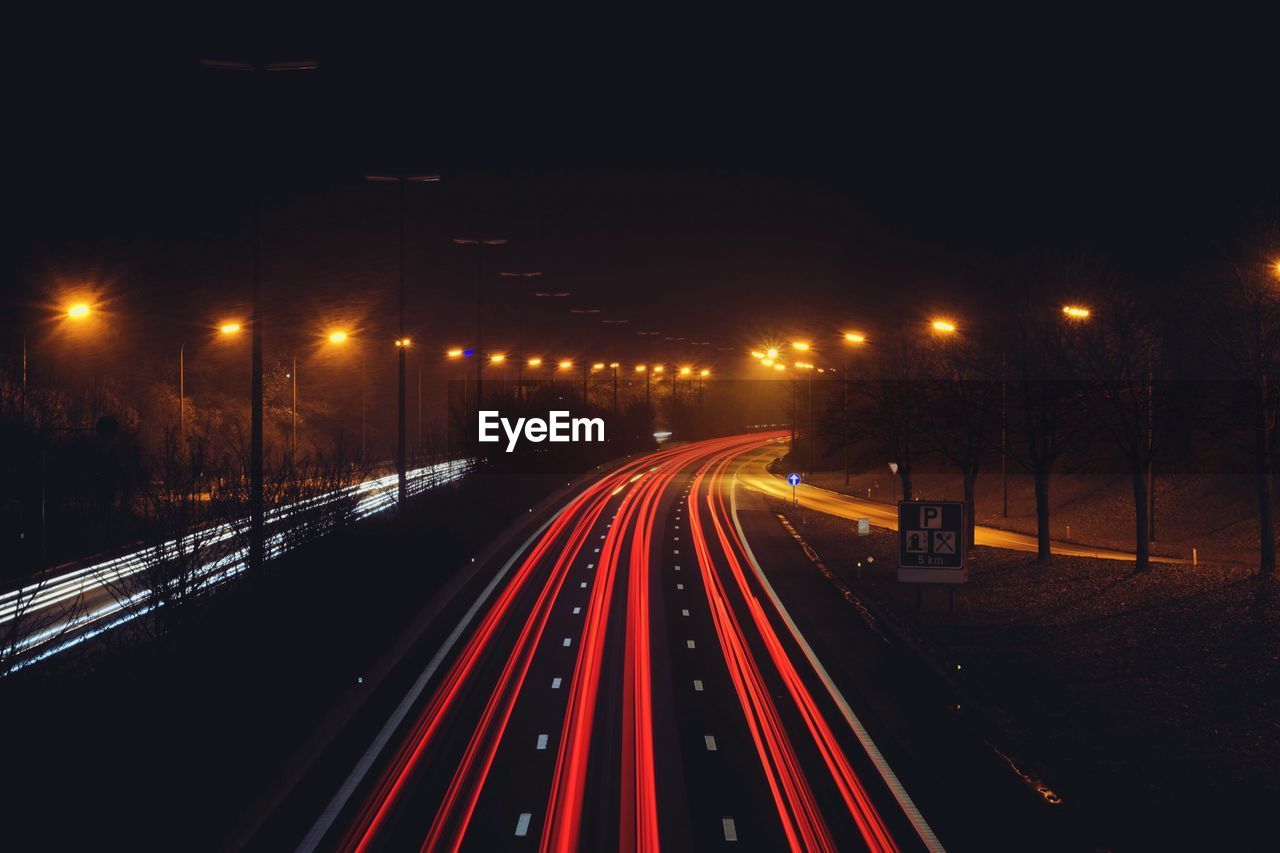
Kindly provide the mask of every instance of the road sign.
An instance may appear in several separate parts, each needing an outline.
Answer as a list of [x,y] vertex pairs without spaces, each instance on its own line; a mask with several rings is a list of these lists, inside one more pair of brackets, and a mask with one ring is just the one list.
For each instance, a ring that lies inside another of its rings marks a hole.
[[802,478],[798,473],[792,472],[787,476],[787,482],[791,485],[793,489],[801,483]]
[[900,501],[899,506],[899,581],[954,584],[966,581],[964,505],[959,502],[930,502]]

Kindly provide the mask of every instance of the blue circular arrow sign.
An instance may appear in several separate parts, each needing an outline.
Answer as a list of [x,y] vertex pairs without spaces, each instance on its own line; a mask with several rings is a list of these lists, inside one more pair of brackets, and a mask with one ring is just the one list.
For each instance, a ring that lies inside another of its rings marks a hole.
[[801,483],[801,477],[798,473],[792,472],[787,476],[787,481],[793,488],[797,486]]

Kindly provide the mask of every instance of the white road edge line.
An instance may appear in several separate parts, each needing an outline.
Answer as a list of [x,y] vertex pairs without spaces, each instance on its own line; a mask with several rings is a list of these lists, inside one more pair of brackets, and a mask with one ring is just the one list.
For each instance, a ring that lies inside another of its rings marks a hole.
[[749,463],[743,462],[735,471],[730,490],[730,509],[735,528],[752,569],[834,701],[840,709],[847,722],[928,850],[940,853],[945,850],[923,816],[843,695],[796,625],[762,570],[750,546],[739,520],[736,499],[736,491],[740,471]]
[[511,556],[489,582],[449,635],[379,732],[296,849],[300,853],[313,853],[330,830],[339,813],[345,808],[349,800],[408,713],[418,700],[440,665],[484,604],[515,563],[545,531],[574,501],[570,499],[538,528]]

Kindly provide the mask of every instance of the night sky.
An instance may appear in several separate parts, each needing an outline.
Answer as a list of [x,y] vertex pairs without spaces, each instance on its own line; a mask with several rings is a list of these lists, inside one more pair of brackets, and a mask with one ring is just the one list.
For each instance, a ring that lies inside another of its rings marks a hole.
[[[361,181],[367,170],[439,171],[442,183],[410,188],[407,222],[411,328],[441,345],[469,342],[474,263],[447,238],[475,234],[507,237],[488,268],[544,271],[538,287],[493,280],[491,292],[494,346],[571,349],[582,340],[567,307],[600,307],[602,316],[632,321],[620,337],[642,356],[635,329],[740,347],[764,334],[889,323],[913,311],[979,304],[984,293],[974,263],[1035,251],[1102,254],[1134,278],[1158,280],[1221,257],[1242,232],[1277,215],[1280,193],[1267,76],[1147,30],[1047,43],[1040,35],[1016,49],[892,28],[834,37],[818,21],[746,31],[637,25],[622,30],[599,22],[595,41],[544,40],[510,25],[501,32],[441,20],[423,29],[381,22],[362,44],[308,36],[225,38],[211,30],[193,38],[138,41],[38,27],[10,59],[11,198],[13,263],[5,314],[10,339],[39,321],[59,283],[94,280],[108,289],[125,346],[154,346],[244,311],[255,164],[262,163],[268,298],[279,344],[299,347],[336,322],[382,333],[394,298],[396,189]],[[203,56],[319,59],[321,70],[266,78],[261,116],[251,108],[256,77],[211,74],[196,63]],[[536,300],[536,289],[571,291],[567,300]],[[609,329],[595,329],[594,350],[611,340]]]

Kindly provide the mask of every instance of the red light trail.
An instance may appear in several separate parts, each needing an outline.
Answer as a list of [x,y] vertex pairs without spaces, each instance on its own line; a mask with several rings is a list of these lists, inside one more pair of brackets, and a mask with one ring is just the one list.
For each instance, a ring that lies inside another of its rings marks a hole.
[[[457,850],[463,845],[503,745],[532,666],[576,561],[585,555],[592,531],[605,519],[590,590],[581,610],[583,619],[548,790],[538,847],[544,851],[572,851],[588,844],[584,834],[587,795],[603,771],[617,778],[619,801],[617,848],[633,852],[660,849],[660,798],[655,756],[655,730],[652,586],[657,554],[659,512],[678,475],[693,472],[687,507],[694,552],[723,659],[787,844],[793,850],[835,850],[837,843],[797,751],[802,748],[820,757],[864,842],[874,851],[894,851],[898,848],[755,592],[742,565],[747,559],[723,495],[726,465],[735,457],[770,440],[773,435],[749,435],[694,443],[658,452],[627,463],[582,489],[540,534],[476,626],[366,798],[343,840],[343,849],[362,851],[374,845],[444,728],[466,727],[469,734],[421,842],[422,850]],[[613,740],[614,757],[600,755],[602,692],[620,689],[620,742]],[[500,658],[498,674],[481,679],[484,702],[474,718],[459,716],[459,705],[482,664]],[[779,703],[785,696],[804,725],[789,732]],[[607,641],[621,630],[621,671]],[[505,625],[517,620],[516,637],[498,644]],[[516,835],[528,833],[534,816],[524,812]],[[777,696],[767,682],[774,672],[787,691]],[[754,632],[768,656],[757,660],[752,650]],[[397,817],[397,833],[416,817],[407,813]],[[740,594],[746,608],[730,600]]]

